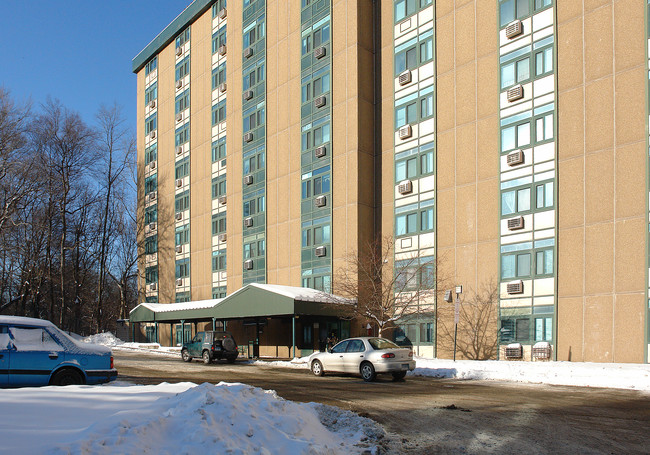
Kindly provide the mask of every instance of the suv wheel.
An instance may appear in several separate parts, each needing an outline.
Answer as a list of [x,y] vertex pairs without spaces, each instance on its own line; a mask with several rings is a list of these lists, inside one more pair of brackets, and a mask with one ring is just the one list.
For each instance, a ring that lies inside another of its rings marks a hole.
[[190,362],[192,359],[193,358],[189,356],[189,353],[187,349],[183,349],[181,353],[182,359],[182,360],[186,362]]
[[204,364],[209,364],[211,361],[210,355],[208,351],[206,349],[204,352],[203,350],[202,359]]

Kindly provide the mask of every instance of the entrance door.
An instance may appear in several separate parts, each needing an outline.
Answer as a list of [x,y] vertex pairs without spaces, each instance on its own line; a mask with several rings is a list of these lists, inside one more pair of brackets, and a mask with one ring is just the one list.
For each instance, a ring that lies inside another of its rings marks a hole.
[[183,330],[183,324],[176,324],[175,332],[176,336],[176,345],[182,346],[183,343],[189,343],[191,339],[191,324],[186,323]]

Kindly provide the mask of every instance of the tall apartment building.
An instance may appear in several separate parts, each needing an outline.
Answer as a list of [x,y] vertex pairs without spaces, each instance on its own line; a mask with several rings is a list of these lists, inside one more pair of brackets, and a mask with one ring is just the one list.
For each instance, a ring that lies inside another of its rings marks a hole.
[[[395,238],[394,267],[415,254],[449,282],[463,285],[466,302],[483,288],[498,287],[498,300],[489,330],[499,335],[499,358],[536,359],[548,354],[556,360],[647,363],[649,346],[648,253],[649,212],[648,117],[648,3],[631,0],[384,0],[230,0],[195,0],[132,61],[138,84],[138,156],[143,254],[141,262],[143,301],[166,303],[221,298],[253,282],[328,290],[347,257],[375,238]],[[442,325],[454,325],[453,305],[440,298],[428,303],[435,310],[400,322],[400,333],[408,337],[423,356],[453,356],[442,337]]]

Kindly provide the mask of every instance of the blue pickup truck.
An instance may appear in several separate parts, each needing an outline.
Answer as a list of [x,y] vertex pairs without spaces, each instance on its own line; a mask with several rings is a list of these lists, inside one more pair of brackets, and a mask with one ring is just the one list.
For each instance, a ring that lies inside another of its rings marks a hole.
[[107,347],[77,341],[48,321],[39,319],[14,316],[0,316],[0,387],[14,387],[55,385],[100,384],[116,379],[118,371],[114,368],[112,353]]

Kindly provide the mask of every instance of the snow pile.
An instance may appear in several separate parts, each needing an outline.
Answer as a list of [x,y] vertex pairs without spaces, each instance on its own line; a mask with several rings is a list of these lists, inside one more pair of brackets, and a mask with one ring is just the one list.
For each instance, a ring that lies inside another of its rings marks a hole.
[[80,386],[32,388],[0,391],[0,401],[3,411],[0,415],[0,453],[63,453],[67,454],[158,453],[244,453],[337,454],[360,453],[366,450],[376,451],[375,443],[384,437],[383,431],[372,421],[347,411],[315,403],[299,404],[279,398],[274,391],[267,391],[242,384],[160,384],[156,386],[127,386],[117,384],[98,387]]
[[650,365],[640,364],[629,364],[574,362],[557,361],[549,362],[493,361],[477,361],[436,359],[432,360],[428,359],[416,358],[416,369],[408,375],[443,378],[486,380],[495,380],[560,385],[615,388],[650,391]]
[[86,337],[81,340],[86,343],[97,344],[110,347],[124,344],[124,342],[118,338],[111,332],[105,332],[97,334]]

